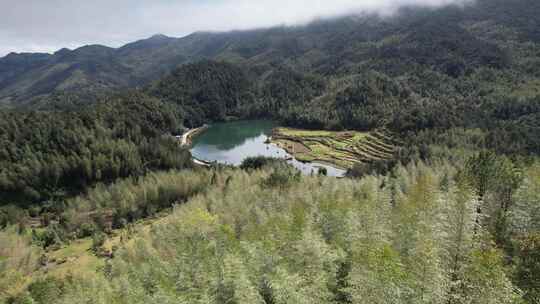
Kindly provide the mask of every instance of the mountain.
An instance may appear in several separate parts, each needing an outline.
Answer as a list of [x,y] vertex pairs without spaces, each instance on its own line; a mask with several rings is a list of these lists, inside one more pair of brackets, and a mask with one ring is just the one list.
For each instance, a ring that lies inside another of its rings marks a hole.
[[402,8],[394,17],[380,17],[373,15],[352,16],[316,21],[304,26],[284,27],[221,33],[198,32],[182,38],[175,38],[159,35],[129,44],[117,49],[96,45],[85,46],[74,50],[63,49],[53,54],[12,54],[0,59],[0,102],[15,104],[56,91],[91,91],[144,85],[168,73],[181,64],[206,59],[222,60],[245,65],[265,67],[286,66],[300,72],[308,72],[327,76],[350,74],[366,68],[374,69],[393,76],[400,75],[409,70],[429,67],[455,78],[463,75],[478,67],[503,69],[514,63],[526,65],[531,69],[539,66],[538,60],[520,52],[530,43],[540,42],[540,4],[534,0],[478,0],[474,3],[463,6],[448,6],[437,9],[410,7]]
[[165,72],[169,69],[184,61],[183,57],[174,55],[167,58],[159,54],[175,39],[162,36],[155,36],[148,39],[130,44],[118,49],[111,48],[99,45],[88,45],[75,50],[63,49],[51,55],[47,54],[10,54],[0,60],[0,100],[7,103],[25,101],[33,97],[49,94],[55,91],[73,91],[78,90],[91,91],[135,86],[152,79]]
[[[1,73],[0,98],[10,106],[43,110],[74,108],[101,99],[114,89],[135,87],[147,94],[180,107],[183,126],[197,126],[203,123],[239,118],[272,118],[288,125],[302,128],[371,130],[375,128],[387,128],[406,137],[426,131],[444,132],[458,128],[483,130],[487,147],[503,153],[536,153],[540,151],[540,140],[537,135],[540,129],[540,4],[536,0],[479,0],[463,6],[451,5],[438,8],[403,7],[393,16],[359,15],[316,21],[304,26],[282,27],[221,33],[198,32],[182,38],[174,38],[158,35],[115,49],[94,45],[72,50],[65,49],[53,54],[12,54],[0,60]],[[430,135],[416,142],[422,145],[437,139]]]

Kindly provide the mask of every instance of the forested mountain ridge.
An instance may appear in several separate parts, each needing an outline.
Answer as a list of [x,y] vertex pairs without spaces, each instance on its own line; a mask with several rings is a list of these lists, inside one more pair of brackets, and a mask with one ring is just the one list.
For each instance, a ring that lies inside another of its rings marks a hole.
[[[374,69],[391,76],[400,75],[407,71],[429,67],[436,71],[455,78],[469,74],[476,68],[483,67],[501,69],[517,63],[518,56],[527,58],[526,49],[540,40],[538,32],[538,3],[533,0],[478,0],[463,7],[451,6],[438,9],[404,8],[393,17],[355,16],[317,21],[304,26],[284,27],[223,33],[197,33],[181,38],[172,38],[159,35],[115,49],[96,45],[86,46],[72,51],[64,49],[52,54],[12,54],[0,59],[0,99],[5,103],[17,104],[30,98],[64,90],[100,90],[111,88],[140,86],[173,70],[177,65],[202,59],[222,60],[252,66],[286,66],[302,73],[309,72],[328,77],[354,74],[366,68]],[[539,64],[534,61],[523,65],[533,71]]]
[[[88,46],[73,51],[62,50],[54,54],[12,54],[0,60],[0,97],[9,105],[37,109],[63,108],[67,103],[72,108],[97,100],[119,87],[138,86],[151,95],[182,106],[187,126],[202,124],[206,120],[221,120],[233,117],[269,117],[300,127],[336,129],[351,128],[362,130],[386,126],[401,133],[432,129],[448,130],[457,127],[490,129],[487,141],[493,148],[509,152],[524,151],[528,153],[540,151],[540,145],[534,135],[538,130],[538,101],[540,77],[540,51],[538,29],[540,9],[536,0],[478,0],[463,6],[448,6],[436,9],[412,7],[403,8],[393,17],[355,16],[316,21],[305,26],[285,27],[223,33],[197,33],[178,39],[159,35],[115,49],[98,46]],[[224,77],[204,79],[205,70],[216,72]],[[233,97],[229,94],[237,82],[243,85]],[[206,60],[220,61],[228,64],[209,64]],[[517,140],[508,145],[509,137]]]

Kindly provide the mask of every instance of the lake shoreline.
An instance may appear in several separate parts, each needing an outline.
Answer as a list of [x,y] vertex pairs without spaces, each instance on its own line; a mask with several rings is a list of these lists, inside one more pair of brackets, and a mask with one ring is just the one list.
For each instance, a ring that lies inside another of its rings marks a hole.
[[273,136],[270,139],[270,143],[284,150],[294,158],[300,162],[313,164],[315,167],[318,164],[329,166],[342,170],[348,170],[345,167],[333,162],[315,158],[304,157],[308,152],[298,152],[301,151],[305,151],[304,149],[310,150],[303,143],[289,138],[276,138],[275,140]]
[[391,139],[380,131],[375,130],[369,132],[347,131],[308,130],[283,127],[279,127],[272,130],[271,142],[284,149],[295,158],[301,161],[330,164],[332,166],[346,170],[359,163],[367,163],[375,161],[385,161],[393,158],[396,148]]
[[333,176],[340,177],[345,175],[346,169],[324,160],[307,159],[297,158],[286,147],[275,144],[270,140],[273,129],[278,126],[277,122],[261,120],[248,120],[244,121],[240,121],[217,123],[210,125],[204,132],[200,131],[191,133],[189,137],[193,140],[193,144],[190,150],[194,159],[203,160],[208,163],[217,163],[235,166],[240,166],[243,160],[249,157],[253,157],[262,156],[283,159],[306,175],[315,174],[320,171],[321,168],[325,168],[329,176]]

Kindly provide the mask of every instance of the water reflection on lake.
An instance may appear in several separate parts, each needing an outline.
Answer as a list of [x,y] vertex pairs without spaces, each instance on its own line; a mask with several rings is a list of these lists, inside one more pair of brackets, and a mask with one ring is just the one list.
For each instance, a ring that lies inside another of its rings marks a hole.
[[[198,136],[194,138],[191,152],[194,157],[198,159],[211,162],[216,161],[220,163],[234,165],[240,165],[243,160],[248,157],[259,156],[263,156],[281,158],[290,158],[291,156],[284,150],[273,144],[269,144],[265,143],[276,125],[273,121],[255,120],[250,121],[241,121],[213,124],[208,129]],[[294,159],[287,161],[305,174],[317,173],[320,167],[326,168],[329,176],[343,176],[345,171],[325,164],[313,163],[303,163]]]

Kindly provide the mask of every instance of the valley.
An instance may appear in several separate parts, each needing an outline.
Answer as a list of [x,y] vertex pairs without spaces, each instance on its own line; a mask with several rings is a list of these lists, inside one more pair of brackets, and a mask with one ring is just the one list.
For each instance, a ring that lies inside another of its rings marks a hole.
[[[48,53],[12,53],[0,59],[0,304],[66,304],[79,303],[148,304],[177,303],[218,304],[412,304],[540,304],[540,14],[540,0],[474,0],[427,6],[413,2],[396,8],[395,15],[355,14],[324,18],[296,26],[280,26],[224,32],[197,32],[179,39],[158,35],[116,48],[94,45]],[[63,21],[59,34],[67,28],[83,32],[77,21]],[[15,17],[28,24],[26,11]],[[177,20],[168,15],[157,21]],[[204,0],[209,9],[216,4]]]
[[191,148],[191,152],[195,160],[200,160],[210,163],[214,162],[227,165],[240,166],[246,158],[255,157],[270,157],[283,159],[306,175],[312,174],[316,174],[320,168],[324,168],[329,176],[341,177],[345,175],[346,167],[342,166],[335,162],[329,162],[322,159],[307,159],[301,155],[298,157],[279,144],[275,145],[270,143],[269,139],[272,135],[272,130],[277,127],[276,122],[264,120],[246,120],[244,121],[239,121],[211,124],[203,131],[193,137],[193,144]]

